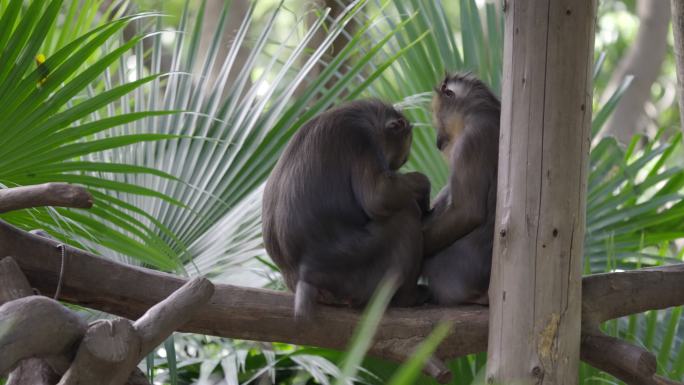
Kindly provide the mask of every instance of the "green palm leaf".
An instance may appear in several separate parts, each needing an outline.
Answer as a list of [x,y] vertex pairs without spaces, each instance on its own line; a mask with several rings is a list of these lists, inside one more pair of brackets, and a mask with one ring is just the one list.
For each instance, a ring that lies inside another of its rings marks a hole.
[[[1,218],[25,228],[44,228],[60,239],[89,249],[107,249],[106,255],[112,255],[112,250],[168,270],[179,268],[174,253],[149,226],[117,206],[102,200],[101,193],[149,196],[181,206],[178,201],[156,191],[124,181],[113,181],[100,175],[121,175],[148,174],[162,179],[177,180],[170,175],[150,167],[134,165],[104,155],[114,150],[128,147],[141,142],[174,139],[174,135],[135,132],[124,136],[115,131],[116,127],[138,121],[144,117],[168,115],[174,112],[155,111],[123,114],[116,106],[134,90],[159,79],[157,74],[131,82],[119,78],[116,85],[105,87],[104,75],[124,54],[140,44],[143,36],[135,36],[126,42],[116,43],[124,27],[136,19],[158,17],[152,13],[139,14],[109,21],[105,18],[94,21],[102,1],[86,1],[79,15],[79,21],[93,26],[90,31],[81,31],[82,23],[76,30],[67,28],[73,20],[66,20],[61,27],[54,25],[58,15],[66,11],[73,16],[76,9],[72,2],[67,8],[60,0],[30,2],[25,9],[20,1],[12,1],[0,7],[3,34],[0,38],[0,151],[0,184],[7,187],[57,181],[81,184],[91,189],[95,196],[94,207],[89,213],[64,209],[35,209],[4,214]],[[118,116],[101,119],[100,113],[106,110],[113,111]],[[39,53],[48,59],[35,65],[33,60]],[[99,161],[94,161],[88,157],[98,157]],[[97,94],[88,93],[99,88]]]

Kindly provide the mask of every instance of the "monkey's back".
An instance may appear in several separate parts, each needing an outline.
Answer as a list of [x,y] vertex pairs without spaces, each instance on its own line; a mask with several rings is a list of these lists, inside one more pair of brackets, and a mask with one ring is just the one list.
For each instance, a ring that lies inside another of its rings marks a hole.
[[336,242],[345,237],[353,236],[355,232],[361,232],[369,220],[353,193],[352,168],[360,152],[372,150],[374,146],[371,136],[361,127],[345,125],[327,115],[326,119],[316,118],[305,125],[295,134],[285,149],[267,182],[264,192],[262,226],[266,250],[283,273],[287,285],[294,291],[301,265],[319,263],[323,257],[320,253],[335,254]]

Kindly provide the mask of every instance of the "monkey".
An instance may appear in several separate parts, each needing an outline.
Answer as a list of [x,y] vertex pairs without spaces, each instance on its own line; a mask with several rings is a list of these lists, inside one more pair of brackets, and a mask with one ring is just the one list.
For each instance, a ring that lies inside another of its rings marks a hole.
[[428,292],[417,284],[422,265],[422,217],[429,209],[430,182],[426,176],[417,172],[401,173],[397,170],[407,162],[412,141],[412,126],[404,116],[390,105],[375,99],[350,102],[322,113],[303,125],[292,137],[267,180],[262,201],[262,231],[266,251],[281,271],[287,287],[295,293],[295,318],[309,319],[317,302],[338,305],[362,306],[368,301],[379,283],[388,272],[398,277],[398,287],[391,304],[398,306],[410,306],[426,302]]
[[447,75],[435,89],[432,102],[433,123],[437,131],[436,145],[448,163],[451,173],[448,182],[435,199],[432,210],[424,222],[424,263],[423,276],[427,281],[431,302],[447,305],[470,303],[488,304],[488,292],[491,269],[496,204],[500,119],[500,101],[483,82],[471,74]]

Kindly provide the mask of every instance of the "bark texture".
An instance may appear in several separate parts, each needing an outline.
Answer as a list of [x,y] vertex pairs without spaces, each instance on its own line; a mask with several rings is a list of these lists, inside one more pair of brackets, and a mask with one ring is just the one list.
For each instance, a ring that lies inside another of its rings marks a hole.
[[4,189],[0,189],[0,213],[21,209],[45,206],[54,206],[78,208],[88,208],[92,207],[93,199],[90,193],[84,188],[79,186],[63,183],[47,183],[43,184]]
[[581,274],[583,247],[592,83],[591,75],[596,5],[595,0],[547,0],[534,2],[513,0],[507,2],[502,99],[501,130],[495,239],[490,288],[490,310],[487,382],[499,384],[570,384],[577,382],[580,342]]
[[[292,316],[293,297],[289,293],[216,284],[213,296],[178,329],[183,331],[227,337],[263,341],[284,342],[341,349],[345,349],[361,314],[355,310],[323,306],[311,322],[296,323]],[[628,314],[684,304],[684,264],[625,272],[600,274],[584,277],[583,282],[582,360],[619,378],[646,377],[641,365],[632,365],[633,359],[620,363],[626,355],[607,356],[603,352],[616,348],[614,342],[601,336],[597,331],[599,322]],[[135,319],[183,285],[184,280],[168,274],[113,262],[77,249],[68,248],[69,259],[65,270],[61,300]],[[442,319],[453,322],[453,329],[437,350],[437,358],[448,359],[487,350],[488,308],[478,306],[447,308],[425,306],[420,308],[388,309],[371,346],[371,355],[395,361],[404,361]],[[19,230],[0,221],[0,255],[13,255],[33,286],[42,291],[54,292],[58,281],[61,257],[55,247],[57,242]],[[646,363],[653,356],[639,347],[632,346]],[[425,369],[427,374],[437,377],[441,375],[439,366]],[[651,379],[657,383],[674,383],[653,375]],[[622,350],[628,344],[620,341]]]
[[53,299],[33,295],[27,279],[13,258],[7,257],[0,261],[0,320],[0,375],[12,371],[7,384],[56,385],[100,384],[105,385],[148,385],[149,383],[136,366],[140,360],[183,324],[213,296],[213,285],[205,278],[196,278],[187,282],[160,302],[150,308],[135,322],[120,318],[112,320],[100,320],[88,325],[75,313]]

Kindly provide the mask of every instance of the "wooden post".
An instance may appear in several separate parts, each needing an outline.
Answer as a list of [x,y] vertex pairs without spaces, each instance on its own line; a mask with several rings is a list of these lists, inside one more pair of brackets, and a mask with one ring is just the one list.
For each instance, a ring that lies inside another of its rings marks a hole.
[[581,312],[581,275],[584,229],[592,82],[591,77],[596,0],[503,0],[506,18],[496,230],[490,291],[490,309],[487,378],[489,384],[576,384],[578,380]]
[[677,78],[678,82],[677,88],[679,101],[680,117],[681,125],[680,129],[684,132],[684,0],[671,0],[672,27],[674,40],[674,52]]

